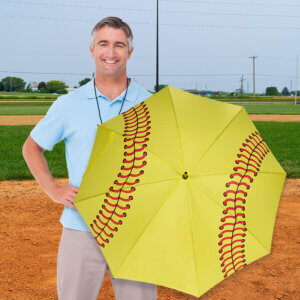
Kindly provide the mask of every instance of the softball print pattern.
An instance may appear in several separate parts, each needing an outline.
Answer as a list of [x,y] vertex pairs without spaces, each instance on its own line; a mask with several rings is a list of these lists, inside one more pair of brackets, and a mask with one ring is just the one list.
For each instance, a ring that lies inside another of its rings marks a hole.
[[229,188],[223,194],[225,198],[223,202],[224,209],[223,212],[223,216],[220,220],[222,224],[219,228],[221,232],[218,236],[220,240],[218,244],[221,248],[219,249],[222,272],[225,278],[247,265],[246,262],[246,256],[245,241],[247,228],[244,220],[246,216],[246,204],[247,190],[249,190],[255,178],[259,173],[261,165],[263,162],[264,158],[270,151],[259,133],[256,131],[247,138],[240,149],[233,170],[235,172],[229,175],[231,180],[226,183],[226,188]]
[[117,232],[119,227],[126,221],[126,217],[130,208],[132,201],[134,201],[134,193],[136,187],[144,173],[144,168],[147,163],[147,153],[146,149],[148,144],[151,126],[150,127],[151,122],[149,112],[145,103],[141,102],[140,104],[123,113],[122,115],[125,123],[124,138],[124,154],[123,164],[120,168],[120,172],[107,192],[104,200],[104,204],[100,207],[99,211],[90,226],[94,233],[96,241],[100,247],[105,247]]

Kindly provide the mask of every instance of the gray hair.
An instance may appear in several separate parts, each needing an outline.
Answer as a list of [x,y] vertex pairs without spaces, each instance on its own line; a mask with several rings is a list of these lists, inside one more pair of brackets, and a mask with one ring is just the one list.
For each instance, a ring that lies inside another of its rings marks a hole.
[[117,17],[106,17],[98,22],[94,27],[91,33],[91,46],[93,50],[95,45],[95,40],[97,32],[103,27],[106,26],[111,27],[117,29],[122,29],[124,32],[127,38],[129,51],[132,49],[133,45],[133,36],[132,31],[128,24],[121,19]]

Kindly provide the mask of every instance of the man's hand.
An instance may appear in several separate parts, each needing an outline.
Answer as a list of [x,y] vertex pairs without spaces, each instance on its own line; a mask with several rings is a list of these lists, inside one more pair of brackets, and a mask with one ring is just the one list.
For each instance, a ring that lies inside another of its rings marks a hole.
[[77,193],[79,188],[69,184],[63,185],[59,185],[55,180],[50,172],[45,158],[43,154],[45,150],[40,146],[29,136],[23,146],[23,155],[26,162],[31,172],[41,187],[52,200],[57,203],[65,205],[74,209],[76,209],[74,205],[72,204],[75,199]]
[[67,206],[76,210],[76,208],[73,204],[73,200],[74,201],[76,196],[79,189],[78,187],[73,186],[69,184],[63,185],[56,184],[53,188],[47,192],[48,195],[54,202]]

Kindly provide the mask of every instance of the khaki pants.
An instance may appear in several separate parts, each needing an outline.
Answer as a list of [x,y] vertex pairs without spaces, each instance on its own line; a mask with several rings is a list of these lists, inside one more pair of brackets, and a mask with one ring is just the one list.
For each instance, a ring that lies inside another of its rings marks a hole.
[[[62,233],[61,239],[58,252],[57,265],[57,288],[59,300],[96,300],[106,273],[108,267],[107,263],[100,249],[91,233],[69,229],[64,227]],[[142,282],[120,279],[113,279],[111,272],[109,270],[115,294],[117,300],[157,300],[157,286],[152,284]]]

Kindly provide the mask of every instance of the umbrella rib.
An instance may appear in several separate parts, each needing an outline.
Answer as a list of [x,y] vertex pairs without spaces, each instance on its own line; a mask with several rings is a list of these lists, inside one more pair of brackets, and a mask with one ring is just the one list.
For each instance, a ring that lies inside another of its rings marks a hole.
[[[157,154],[148,148],[149,149],[145,150],[149,152],[158,158],[168,166],[172,169],[180,174],[181,174],[181,172],[168,162],[167,162],[164,160]],[[97,159],[95,159],[93,165],[89,166],[89,170],[93,168],[93,167],[100,157],[102,153],[106,150],[107,146],[105,144],[105,149],[104,148],[102,152],[101,150],[101,152],[97,157]],[[108,129],[112,132],[122,137],[122,134],[119,133],[109,128],[106,129]],[[111,142],[111,140],[108,141]]]
[[[233,171],[228,171],[228,172],[212,173],[195,174],[192,174],[190,177],[190,178],[197,177],[209,176],[218,175],[228,175],[226,174],[230,175],[232,172]],[[282,172],[272,172],[260,171],[260,174],[279,174],[284,175],[284,173]]]
[[208,198],[213,200],[213,202],[217,205],[223,210],[223,206],[219,204],[215,198],[208,192],[206,190],[191,179],[190,178],[190,182],[199,190],[208,196]]
[[[180,179],[180,177],[173,177],[175,178],[170,178],[161,180],[153,181],[144,183],[136,184],[135,186],[137,187],[149,184],[153,184],[155,183],[168,181],[178,179]],[[87,200],[91,198],[103,195],[107,193],[108,192],[104,192],[102,193],[101,193],[89,196],[85,198],[83,198],[76,200],[77,203],[82,201]]]
[[216,137],[215,139],[210,145],[204,152],[196,162],[192,168],[191,168],[190,172],[194,171],[193,170],[198,164],[201,160],[207,153],[210,149],[216,142],[222,134],[227,128],[237,117],[243,110],[242,106],[241,108],[236,114],[221,131]]
[[[119,266],[118,270],[115,272],[117,273],[119,269],[120,270],[126,259],[130,254],[133,250],[134,248],[141,238],[146,231],[147,229],[155,219],[155,217],[152,219],[151,219],[149,223],[147,224],[142,232],[136,240],[128,252],[126,256],[123,260]],[[164,202],[157,211],[155,216],[156,216],[157,216],[162,208],[167,202],[172,195],[174,194],[181,182],[179,182],[172,192],[169,195]]]
[[233,172],[231,171],[227,171],[229,172],[212,173],[195,174],[191,174],[190,178],[193,179],[191,178],[198,177],[208,176],[221,175],[229,175]]
[[114,137],[110,136],[107,143],[105,145],[99,153],[98,153],[93,162],[90,166],[88,163],[88,167],[87,167],[83,176],[84,177],[87,172],[94,167],[94,166],[97,162],[101,156],[107,149],[107,148],[110,144],[112,141],[113,138]]
[[[199,190],[204,193],[208,196],[209,196],[209,199],[213,199],[213,200],[223,211],[223,206],[220,206],[216,201],[207,191],[202,188],[196,183],[191,180],[189,181]],[[249,232],[253,237],[256,241],[258,241],[261,246],[268,252],[270,251],[267,249],[266,248],[260,240],[253,234],[249,228],[247,228],[247,232]]]
[[260,174],[278,174],[283,175],[287,173],[281,172],[272,172],[260,171]]
[[189,208],[190,223],[191,227],[191,232],[193,244],[194,257],[195,265],[195,269],[196,279],[197,287],[198,291],[196,292],[199,292],[199,288],[198,284],[199,282],[199,278],[197,268],[198,266],[196,256],[197,258],[196,253],[194,237],[193,225],[191,212],[192,210],[190,200],[188,188],[187,181],[185,185],[186,189],[186,195],[187,201]]
[[171,94],[170,96],[170,102],[171,102],[174,114],[176,126],[178,137],[180,148],[180,154],[182,162],[182,170],[186,169],[185,168],[185,166],[183,156],[183,150],[180,136],[179,132],[179,128],[176,114],[173,101],[172,102]]

